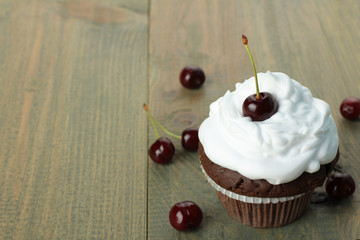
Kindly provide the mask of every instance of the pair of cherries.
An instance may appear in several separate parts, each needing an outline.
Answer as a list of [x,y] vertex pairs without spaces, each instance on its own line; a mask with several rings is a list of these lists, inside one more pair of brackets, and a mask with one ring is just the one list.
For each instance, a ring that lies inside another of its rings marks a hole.
[[188,128],[183,131],[181,136],[175,134],[169,131],[160,124],[152,115],[147,105],[144,103],[143,108],[148,114],[150,121],[154,129],[157,139],[150,147],[149,152],[150,158],[156,163],[161,164],[165,164],[169,163],[172,159],[175,153],[175,149],[174,145],[170,139],[166,137],[160,136],[157,130],[156,125],[158,125],[164,132],[173,137],[181,140],[181,143],[184,148],[189,151],[196,151],[198,148],[199,139],[198,138],[198,129],[194,128]]

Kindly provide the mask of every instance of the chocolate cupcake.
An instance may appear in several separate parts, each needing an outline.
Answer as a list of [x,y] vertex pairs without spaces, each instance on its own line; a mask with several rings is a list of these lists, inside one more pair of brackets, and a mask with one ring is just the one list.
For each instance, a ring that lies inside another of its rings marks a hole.
[[242,103],[255,87],[253,78],[237,84],[235,91],[229,92],[210,105],[210,113],[208,118],[204,120],[199,129],[199,151],[202,169],[208,181],[216,190],[220,201],[232,217],[247,225],[263,228],[278,227],[291,223],[301,216],[308,206],[313,190],[323,184],[326,177],[332,170],[339,157],[337,128],[331,115],[329,105],[320,99],[313,98],[310,91],[295,80],[289,78],[285,73],[258,73],[258,79],[263,91],[269,92],[274,95],[278,104],[278,110],[273,116],[263,121],[253,121],[248,117],[244,117],[242,111]]

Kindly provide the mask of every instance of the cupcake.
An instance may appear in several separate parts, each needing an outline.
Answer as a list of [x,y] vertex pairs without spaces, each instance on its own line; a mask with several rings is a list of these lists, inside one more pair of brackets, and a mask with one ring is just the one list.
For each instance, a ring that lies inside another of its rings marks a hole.
[[246,225],[262,228],[278,227],[291,223],[300,217],[309,205],[311,196],[315,188],[322,186],[327,176],[333,169],[339,157],[337,129],[328,104],[321,100],[313,97],[309,89],[303,86],[283,73],[275,72],[257,73],[258,81],[262,91],[272,93],[278,105],[277,110],[270,118],[262,121],[253,121],[250,117],[244,116],[242,106],[245,99],[252,94],[255,88],[254,77],[236,84],[236,88],[233,92],[227,91],[225,95],[211,104],[209,117],[204,120],[199,129],[199,151],[201,167],[207,179],[217,192],[218,198],[231,216]]

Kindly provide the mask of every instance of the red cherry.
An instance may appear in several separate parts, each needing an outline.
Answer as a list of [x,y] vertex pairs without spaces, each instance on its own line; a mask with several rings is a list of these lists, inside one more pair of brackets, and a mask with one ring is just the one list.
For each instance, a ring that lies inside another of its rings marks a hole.
[[326,187],[326,191],[331,197],[336,198],[344,198],[349,196],[353,194],[355,190],[355,183],[353,179],[350,174],[343,172],[332,172],[334,173],[330,174],[327,180],[325,185]]
[[199,226],[202,221],[203,217],[203,215],[202,211],[199,206],[195,203],[191,201],[185,201],[183,202],[179,202],[174,205],[171,209],[169,213],[169,220],[173,228],[180,231],[193,229]]
[[180,81],[181,83],[185,88],[194,89],[201,87],[201,86],[205,81],[205,75],[203,71],[200,67],[191,65],[184,68],[183,68],[180,74]]
[[256,90],[256,94],[250,95],[244,100],[242,108],[243,112],[243,116],[249,117],[254,121],[263,121],[269,118],[276,113],[278,108],[278,104],[275,98],[271,93],[265,92],[260,92],[259,89],[257,74],[254,61],[252,55],[248,46],[248,40],[246,36],[242,34],[242,40],[245,47],[247,51],[253,68]]
[[182,145],[186,150],[193,151],[197,151],[198,147],[199,140],[198,135],[198,129],[194,128],[187,128],[189,129],[185,129],[182,133],[182,142],[181,140]]
[[278,108],[278,104],[276,100],[273,95],[267,92],[261,92],[260,95],[260,99],[256,98],[256,94],[251,95],[245,99],[242,109],[243,111],[243,115],[246,116],[250,117],[253,121],[263,121],[269,118],[276,113]]
[[160,164],[165,164],[170,162],[175,153],[175,148],[173,144],[168,138],[164,137],[160,137],[152,144],[149,150],[149,154],[152,160],[157,163]]
[[348,97],[343,100],[340,106],[340,112],[344,118],[351,120],[354,120],[358,118],[360,114],[360,99],[358,98],[352,97]]

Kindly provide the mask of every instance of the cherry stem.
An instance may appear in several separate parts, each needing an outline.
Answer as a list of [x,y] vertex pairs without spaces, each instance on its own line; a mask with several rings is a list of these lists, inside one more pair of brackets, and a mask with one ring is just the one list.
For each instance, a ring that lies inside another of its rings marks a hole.
[[145,111],[146,111],[150,121],[152,125],[155,132],[157,138],[159,138],[160,137],[155,124],[154,121],[154,119],[148,108],[148,107],[144,102],[143,107]]
[[246,36],[244,35],[242,35],[242,40],[245,47],[249,56],[252,66],[254,72],[256,88],[256,99],[261,99],[259,89],[257,74],[254,61],[251,53],[249,49],[247,44],[248,42],[248,40]]
[[181,136],[175,134],[169,131],[158,122],[152,115],[147,105],[145,103],[143,106],[144,109],[147,113],[151,122],[152,123],[157,137],[159,138],[159,135],[156,129],[155,123],[167,134],[178,139],[181,139]]
[[169,131],[165,128],[154,118],[155,123],[166,133],[169,135],[178,139],[181,139],[181,136],[175,134]]

